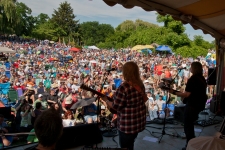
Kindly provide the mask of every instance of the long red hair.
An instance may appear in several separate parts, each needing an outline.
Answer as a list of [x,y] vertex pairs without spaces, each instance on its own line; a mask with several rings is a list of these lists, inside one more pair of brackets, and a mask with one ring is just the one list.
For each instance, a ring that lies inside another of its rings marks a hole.
[[71,119],[75,119],[74,118],[72,111],[68,110],[64,115],[65,119],[68,119],[68,116],[71,115],[72,116]]

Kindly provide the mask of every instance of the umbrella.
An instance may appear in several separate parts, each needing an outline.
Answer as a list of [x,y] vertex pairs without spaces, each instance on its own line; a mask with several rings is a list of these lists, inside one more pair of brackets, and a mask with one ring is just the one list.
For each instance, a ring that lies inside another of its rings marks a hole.
[[88,46],[84,46],[85,49],[88,49]]
[[15,51],[10,49],[6,47],[0,47],[0,52],[5,53],[15,53]]
[[75,47],[73,47],[68,50],[75,52],[77,52],[81,50]]
[[77,109],[75,108],[86,106],[91,104],[96,100],[95,96],[94,98],[90,98],[80,99],[74,104],[72,106],[70,109]]
[[157,47],[156,50],[159,51],[164,51],[172,53],[172,51],[170,47],[165,45],[161,45]]

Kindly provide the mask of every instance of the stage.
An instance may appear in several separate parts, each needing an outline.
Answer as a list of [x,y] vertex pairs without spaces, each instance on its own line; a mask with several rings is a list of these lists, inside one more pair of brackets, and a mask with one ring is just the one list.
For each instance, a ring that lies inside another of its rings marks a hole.
[[[135,142],[134,147],[135,150],[159,149],[162,150],[181,150],[184,146],[186,142],[185,136],[183,132],[183,128],[182,123],[175,120],[174,124],[172,124],[170,120],[168,124],[166,124],[166,133],[174,135],[172,136],[164,135],[160,143],[157,142],[157,138],[155,137],[159,137],[162,134],[155,134],[157,133],[152,134],[152,132],[162,132],[162,129],[163,125],[161,124],[153,124],[155,123],[146,124],[146,129],[140,133],[139,134]],[[222,123],[223,118],[218,116],[214,118],[221,121],[221,123],[205,127],[199,126],[200,125],[195,125],[196,135],[196,137],[203,136],[215,136],[218,132],[220,128],[220,124]],[[118,136],[113,137],[115,138],[109,137],[103,137],[103,141],[96,146],[99,148],[105,147],[114,148],[119,148],[119,140]],[[15,150],[21,149],[22,150],[28,147],[28,145],[12,148],[10,149]],[[84,146],[80,146],[78,147],[70,148],[65,150],[80,150],[84,148]],[[205,118],[206,117],[200,115],[200,120],[204,120]],[[75,132],[73,136],[76,136]],[[30,146],[34,144],[30,144],[29,146]],[[85,135],[88,136],[88,134]]]
[[[147,124],[146,126],[146,130],[142,131],[138,136],[135,142],[134,147],[135,150],[145,150],[149,149],[166,150],[181,150],[185,145],[186,141],[185,136],[183,132],[183,128],[182,123],[178,122],[177,121],[178,125],[170,124],[166,124],[166,133],[173,134],[174,136],[172,136],[164,135],[160,143],[159,143],[154,140],[158,139],[152,136],[150,132],[154,131],[155,132],[160,132],[163,130],[161,129],[155,129],[154,127],[158,128],[162,128],[164,126],[160,124]],[[196,137],[201,136],[215,136],[220,127],[220,123],[215,125],[211,125],[211,126],[204,127],[197,125],[195,125],[196,132]],[[103,142],[98,144],[97,146],[100,147],[107,147],[114,148],[118,147],[119,149],[119,139],[117,135],[114,139],[117,143],[114,142],[112,137],[103,137]],[[74,148],[68,149],[66,150],[80,150],[84,147],[82,146]],[[222,118],[220,117],[216,117],[215,119],[220,120],[222,123]],[[180,137],[173,137],[179,133]],[[153,134],[156,136],[160,136],[160,134]],[[201,117],[200,115],[200,119],[206,119]]]

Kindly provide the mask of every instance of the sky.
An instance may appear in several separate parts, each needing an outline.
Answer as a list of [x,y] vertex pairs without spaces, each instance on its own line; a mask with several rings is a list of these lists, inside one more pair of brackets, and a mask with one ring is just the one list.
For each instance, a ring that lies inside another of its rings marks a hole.
[[[104,1],[100,0],[67,0],[68,3],[70,3],[76,17],[75,19],[80,21],[80,23],[88,21],[97,21],[100,23],[110,24],[114,27],[116,27],[121,23],[126,20],[131,20],[136,21],[134,20],[139,19],[162,26],[164,24],[161,24],[157,23],[156,18],[156,12],[152,11],[153,12],[147,12],[141,8],[139,7],[135,7],[131,9],[127,9],[120,5],[116,5],[112,7],[109,6],[104,3]],[[53,11],[53,10],[58,8],[60,3],[64,2],[64,0],[19,0],[17,1],[25,3],[28,7],[32,9],[32,14],[33,16],[37,16],[38,14],[43,13],[48,14],[51,18]],[[185,25],[186,29],[185,33],[186,32],[190,39],[193,39],[194,34],[195,35],[202,35],[205,40],[210,42],[214,40],[212,36],[208,34],[204,34],[201,30],[195,30],[189,25]]]

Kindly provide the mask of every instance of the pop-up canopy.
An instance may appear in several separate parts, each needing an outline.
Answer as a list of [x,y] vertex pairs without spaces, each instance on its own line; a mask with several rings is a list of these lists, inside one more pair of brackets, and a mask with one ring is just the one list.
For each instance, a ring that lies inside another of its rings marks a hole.
[[144,10],[149,11],[157,11],[159,14],[164,15],[168,14],[172,15],[174,19],[182,21],[185,24],[190,23],[194,29],[202,29],[204,33],[208,33],[212,35],[214,37],[218,39],[223,38],[225,37],[225,5],[223,0],[103,0],[104,2],[110,6],[113,6],[117,4],[121,4],[122,5],[126,8],[132,8],[135,6],[142,7]]
[[222,78],[225,74],[224,62],[225,54],[225,7],[224,0],[103,0],[107,5],[112,6],[117,5],[115,4],[120,4],[124,7],[129,9],[137,6],[142,8],[146,11],[157,11],[159,14],[164,15],[168,14],[172,16],[176,20],[180,20],[184,24],[188,23],[195,29],[201,29],[204,33],[212,35],[216,39],[217,49],[217,61],[218,65],[217,84],[217,95],[220,96],[220,91],[224,90],[225,84],[225,80]]

